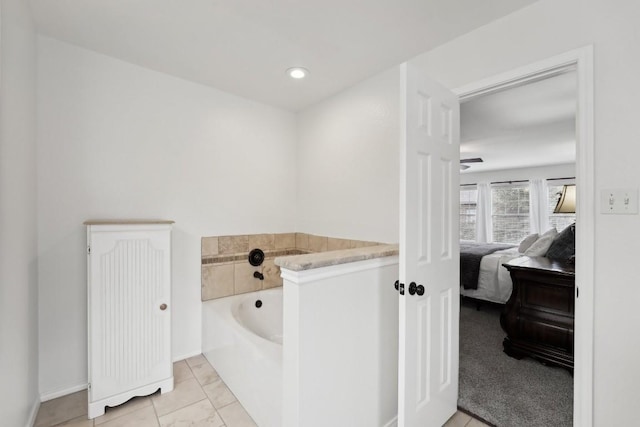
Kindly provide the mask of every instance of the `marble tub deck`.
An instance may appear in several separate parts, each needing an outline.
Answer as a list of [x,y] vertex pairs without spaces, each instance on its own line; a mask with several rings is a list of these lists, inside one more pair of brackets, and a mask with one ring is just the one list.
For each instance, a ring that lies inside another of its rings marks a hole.
[[275,264],[279,267],[293,271],[301,271],[367,260],[399,255],[399,248],[397,244],[389,245],[386,244],[359,248],[340,250],[299,255],[280,257],[275,258]]

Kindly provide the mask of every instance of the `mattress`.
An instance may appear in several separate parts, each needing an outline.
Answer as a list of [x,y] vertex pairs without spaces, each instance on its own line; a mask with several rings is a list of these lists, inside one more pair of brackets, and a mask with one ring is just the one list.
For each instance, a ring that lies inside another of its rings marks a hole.
[[509,272],[501,265],[522,255],[518,251],[518,247],[502,250],[484,256],[481,261],[477,289],[465,289],[461,286],[460,290],[461,295],[502,304],[506,303],[511,294],[512,288],[511,278]]

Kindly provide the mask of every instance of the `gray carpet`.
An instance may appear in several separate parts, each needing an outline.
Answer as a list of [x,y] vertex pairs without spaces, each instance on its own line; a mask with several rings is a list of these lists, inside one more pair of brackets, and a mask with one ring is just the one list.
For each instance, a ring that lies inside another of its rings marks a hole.
[[461,304],[460,323],[460,342],[459,407],[499,427],[560,427],[572,425],[573,401],[573,378],[567,370],[543,365],[534,359],[528,358],[517,360],[506,355],[502,350],[502,344],[505,334],[499,325],[500,306],[483,304],[479,312],[472,301],[463,300]]

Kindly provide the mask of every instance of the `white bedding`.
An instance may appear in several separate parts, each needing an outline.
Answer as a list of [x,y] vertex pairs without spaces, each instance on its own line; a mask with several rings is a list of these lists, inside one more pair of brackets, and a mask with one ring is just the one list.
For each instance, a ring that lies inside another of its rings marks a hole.
[[460,291],[462,295],[470,297],[503,304],[507,302],[511,294],[512,288],[512,284],[510,275],[506,268],[501,265],[524,254],[518,252],[518,247],[508,249],[502,250],[484,256],[481,261],[477,289],[465,289],[461,286]]

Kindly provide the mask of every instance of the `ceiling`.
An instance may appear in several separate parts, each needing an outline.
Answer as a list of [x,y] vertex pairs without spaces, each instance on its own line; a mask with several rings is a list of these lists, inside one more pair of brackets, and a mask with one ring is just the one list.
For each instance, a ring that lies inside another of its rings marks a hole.
[[576,151],[575,125],[577,90],[576,71],[572,71],[550,78],[471,99],[461,105],[461,159],[481,157],[485,163],[473,163],[464,173],[571,163],[575,162]]
[[[30,0],[38,31],[42,34],[142,66],[293,111],[304,108],[362,80],[454,38],[535,2],[533,0],[226,0]],[[295,81],[285,75],[285,69],[300,65],[310,70],[310,75],[302,81]]]

